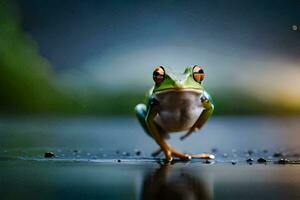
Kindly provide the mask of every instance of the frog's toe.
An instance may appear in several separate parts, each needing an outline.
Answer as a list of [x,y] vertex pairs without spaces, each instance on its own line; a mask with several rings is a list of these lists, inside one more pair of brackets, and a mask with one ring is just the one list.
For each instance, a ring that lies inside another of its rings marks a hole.
[[201,154],[196,154],[192,155],[192,158],[205,159],[215,159],[215,156],[212,154],[203,153]]
[[188,154],[183,154],[181,153],[177,154],[179,153],[174,153],[174,157],[175,156],[183,160],[191,160],[192,158],[192,156]]
[[166,159],[164,159],[168,162],[169,162],[173,161],[173,157],[172,156],[170,157],[166,157]]
[[172,151],[171,149],[172,155],[176,156],[176,157],[181,159],[184,160],[191,160],[192,158],[192,156],[188,154],[184,154],[176,151],[177,150],[172,149]]
[[173,159],[172,152],[168,150],[164,152],[165,156],[165,160],[168,162],[171,162]]

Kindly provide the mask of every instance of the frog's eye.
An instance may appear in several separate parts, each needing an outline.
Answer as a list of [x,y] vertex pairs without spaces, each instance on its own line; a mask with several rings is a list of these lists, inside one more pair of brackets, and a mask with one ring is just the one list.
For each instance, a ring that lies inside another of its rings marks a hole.
[[201,83],[204,78],[204,72],[201,66],[195,65],[193,68],[193,77],[195,81]]
[[165,71],[163,67],[161,66],[160,66],[156,68],[153,73],[153,79],[157,85],[158,84],[160,83],[164,80],[165,72]]

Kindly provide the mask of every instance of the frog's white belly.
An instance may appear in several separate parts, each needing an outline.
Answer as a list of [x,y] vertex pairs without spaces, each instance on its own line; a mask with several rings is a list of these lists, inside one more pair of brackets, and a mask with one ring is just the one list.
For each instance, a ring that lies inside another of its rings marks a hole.
[[157,116],[153,119],[159,126],[167,132],[175,132],[187,130],[192,127],[199,117],[203,110],[202,104],[200,100],[200,97],[202,93],[201,91],[188,90],[182,91],[171,90],[157,93],[156,92],[156,96],[155,96],[159,103],[159,109]]

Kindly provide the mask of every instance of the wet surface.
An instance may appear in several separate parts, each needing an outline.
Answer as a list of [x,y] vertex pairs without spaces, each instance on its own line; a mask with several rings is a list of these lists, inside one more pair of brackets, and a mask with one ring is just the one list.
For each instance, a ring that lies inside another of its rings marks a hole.
[[121,118],[115,119],[78,118],[74,119],[40,118],[18,118],[2,119],[0,123],[0,185],[1,199],[139,199],[300,199],[300,193],[298,189],[300,185],[300,142],[298,134],[300,129],[299,118],[276,118],[216,117],[207,124],[202,132],[196,133],[182,142],[178,138],[183,134],[175,134],[170,141],[173,147],[183,152],[190,153],[211,153],[216,156],[216,160],[206,160],[196,159],[186,162],[177,160],[168,164],[164,162],[161,155],[155,158],[150,155],[157,148],[156,144],[145,134],[134,119]]
[[45,161],[41,162],[37,161],[15,161],[17,160],[1,161],[0,169],[1,171],[1,199],[68,199],[72,198],[79,199],[299,199],[300,195],[298,188],[300,184],[300,174],[299,167],[294,165],[254,165],[204,164],[199,162],[189,163],[173,163],[173,165],[165,165],[155,162],[136,162],[128,161],[117,163],[107,161],[103,162],[72,161],[72,162],[61,160]]

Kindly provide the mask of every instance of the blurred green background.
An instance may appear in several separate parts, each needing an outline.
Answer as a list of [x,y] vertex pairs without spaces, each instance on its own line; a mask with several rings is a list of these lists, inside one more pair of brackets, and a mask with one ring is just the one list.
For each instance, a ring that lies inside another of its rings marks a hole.
[[300,33],[298,28],[300,24],[300,1],[255,1],[238,3],[234,1],[219,2],[199,1],[69,1],[13,1],[1,0],[0,5],[0,112],[4,114],[36,114],[97,115],[133,115],[134,105],[143,101],[146,92],[152,85],[152,71],[155,65],[166,65],[180,72],[187,66],[196,64],[203,65],[206,73],[204,85],[213,98],[216,105],[215,114],[300,114]]

